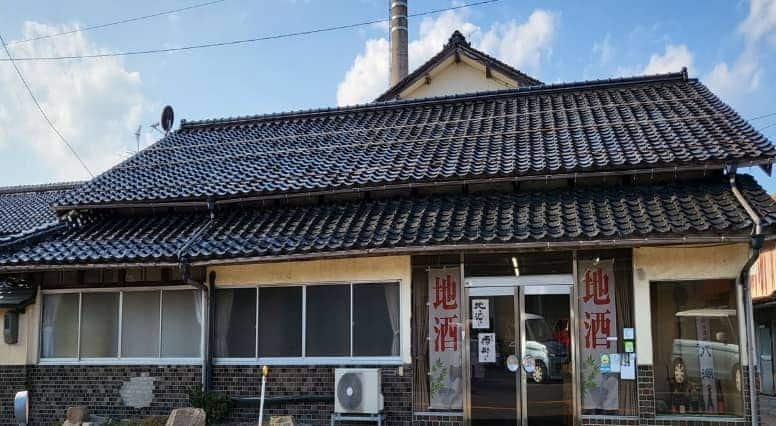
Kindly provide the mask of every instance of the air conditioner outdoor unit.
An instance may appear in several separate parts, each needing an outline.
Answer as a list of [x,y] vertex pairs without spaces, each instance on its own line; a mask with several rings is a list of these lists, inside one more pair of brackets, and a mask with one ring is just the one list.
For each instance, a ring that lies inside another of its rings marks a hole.
[[381,390],[382,386],[380,369],[359,369],[339,368],[335,370],[335,413],[378,414],[382,412],[384,407],[384,402]]

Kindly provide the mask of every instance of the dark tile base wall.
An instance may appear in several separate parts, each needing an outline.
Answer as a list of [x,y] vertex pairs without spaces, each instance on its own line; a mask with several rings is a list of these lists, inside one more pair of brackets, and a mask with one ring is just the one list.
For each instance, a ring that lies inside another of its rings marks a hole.
[[[117,419],[167,414],[174,408],[188,405],[187,390],[201,382],[201,368],[197,366],[0,366],[0,426],[13,424],[13,396],[17,391],[27,388],[31,392],[32,424],[50,424],[63,418],[66,407],[76,405],[87,405],[92,413]],[[403,375],[399,375],[397,366],[383,367],[383,391],[388,425],[461,425],[464,419],[454,416],[431,416],[412,412],[412,369],[405,365]],[[591,426],[604,425],[680,425],[695,426],[740,425],[751,421],[751,407],[747,405],[744,418],[734,421],[723,421],[716,419],[709,421],[663,419],[655,416],[654,377],[652,366],[638,365],[639,418],[607,418],[602,416],[583,418],[582,424]],[[320,395],[334,395],[334,366],[289,367],[273,367],[270,371],[267,390],[269,396]],[[260,367],[240,366],[215,366],[213,372],[213,390],[232,396],[259,396],[261,383]],[[334,400],[272,403],[265,406],[265,416],[282,415],[293,415],[299,425],[329,425]],[[132,377],[154,377],[153,400],[148,408],[136,409],[124,405],[119,391]],[[258,404],[240,404],[234,410],[227,424],[254,424],[258,416]],[[747,373],[744,369],[745,398],[749,401]]]
[[[332,399],[328,401],[314,401],[288,402],[265,404],[265,419],[270,416],[293,415],[297,424],[308,425],[329,425],[333,410],[334,380],[334,366],[299,367],[290,365],[289,367],[271,367],[267,383],[266,395],[270,397],[308,395],[331,395]],[[412,423],[412,367],[404,366],[403,376],[398,374],[398,366],[382,367],[382,377],[386,419],[386,425],[408,425]],[[214,391],[230,396],[247,397],[260,395],[261,385],[261,367],[241,366],[215,366],[213,372],[212,385]],[[255,422],[259,411],[258,404],[250,404],[240,403],[233,411],[228,421],[232,423]]]
[[14,419],[13,400],[16,392],[26,389],[26,366],[22,365],[20,366],[0,366],[0,424],[14,424]]
[[[27,381],[30,387],[31,405],[31,419],[34,424],[49,424],[53,421],[63,419],[68,406],[83,405],[88,406],[92,414],[118,419],[142,417],[152,415],[167,415],[173,408],[188,406],[187,389],[201,384],[201,366],[37,366],[27,366]],[[145,376],[154,378],[153,399],[149,407],[137,409],[125,406],[120,393],[123,384],[132,378]]]

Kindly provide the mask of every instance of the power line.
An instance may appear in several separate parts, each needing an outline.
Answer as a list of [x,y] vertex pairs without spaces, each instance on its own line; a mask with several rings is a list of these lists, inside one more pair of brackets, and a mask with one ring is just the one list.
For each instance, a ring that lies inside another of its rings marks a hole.
[[776,116],[776,112],[771,113],[753,117],[746,120],[748,121],[752,121],[769,117],[774,116]]
[[761,132],[766,129],[776,126],[776,122],[770,124],[765,126],[758,129],[757,130]]
[[[350,29],[390,21],[390,19],[382,18],[352,24],[342,25],[295,32],[278,34],[253,38],[193,45],[171,48],[142,50],[121,52],[80,55],[40,57],[24,57],[12,59],[17,62],[22,61],[49,61],[83,59],[87,59],[122,56],[131,56],[186,51],[207,48],[231,46],[285,38],[301,36],[346,29]],[[442,12],[478,6],[497,2],[501,0],[485,0],[482,1],[408,15],[408,17],[417,17],[441,13]],[[10,58],[0,58],[0,62],[5,61],[10,61]]]
[[133,22],[152,18],[184,11],[211,5],[225,1],[226,0],[216,0],[214,1],[204,2],[181,8],[163,11],[151,14],[124,19],[103,24],[94,25],[67,31],[39,36],[7,43],[8,46],[29,42],[82,32]]
[[46,113],[38,101],[26,79],[24,77],[19,68],[13,59],[2,35],[0,33],[0,41],[7,55],[9,60],[26,89],[40,113],[45,120],[54,132],[72,153],[91,177],[94,177],[94,175],[73,147],[55,126]]

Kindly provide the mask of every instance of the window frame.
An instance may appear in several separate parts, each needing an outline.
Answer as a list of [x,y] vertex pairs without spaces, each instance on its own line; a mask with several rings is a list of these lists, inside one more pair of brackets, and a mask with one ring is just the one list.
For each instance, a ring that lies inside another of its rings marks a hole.
[[[163,337],[162,326],[162,315],[164,304],[164,292],[175,291],[202,291],[194,287],[190,286],[139,286],[132,287],[90,288],[56,289],[44,289],[40,291],[41,297],[40,301],[38,336],[39,348],[37,352],[38,364],[43,365],[191,365],[201,364],[203,358],[206,316],[206,298],[200,294],[200,308],[203,316],[200,331],[199,356],[195,357],[161,357],[161,346]],[[124,294],[132,292],[151,292],[159,292],[159,337],[157,357],[122,357],[123,312]],[[81,357],[81,340],[83,309],[82,299],[84,293],[119,293],[117,329],[117,356],[96,358],[90,357]],[[42,317],[44,296],[55,294],[78,294],[77,353],[75,357],[42,357],[43,330]]]
[[[371,284],[393,284],[398,286],[400,316],[403,312],[401,305],[404,292],[401,279],[383,279],[381,280],[366,280],[284,283],[266,283],[251,285],[229,284],[218,284],[216,291],[221,290],[245,288],[252,288],[256,290],[256,312],[255,357],[213,357],[213,365],[287,365],[291,366],[302,365],[402,365],[403,337],[405,332],[402,327],[404,321],[400,321],[399,334],[399,351],[398,355],[382,356],[353,356],[354,351],[353,290],[354,285]],[[350,356],[319,356],[311,357],[306,355],[307,307],[307,287],[345,285],[349,287],[349,299],[350,320],[349,339]],[[261,309],[259,295],[262,288],[282,288],[285,287],[302,287],[301,321],[302,327],[302,355],[298,357],[258,357],[259,338],[258,334],[259,326],[259,314]]]
[[[737,277],[713,277],[693,278],[689,277],[687,278],[653,279],[648,280],[648,288],[650,296],[649,303],[650,318],[653,324],[655,319],[652,316],[653,305],[652,294],[653,286],[661,284],[674,284],[701,282],[708,281],[730,281],[733,285],[734,300],[736,313],[736,325],[739,333],[738,340],[739,344],[738,357],[738,364],[740,367],[740,375],[744,375],[743,364],[744,350],[742,347],[747,345],[745,336],[740,335],[741,327],[746,327],[741,309],[743,303],[739,280]],[[658,413],[656,407],[655,414],[656,419],[668,421],[676,419],[699,421],[718,422],[723,422],[730,420],[737,421],[746,418],[747,401],[745,395],[746,389],[744,385],[745,377],[742,377],[741,383],[742,385],[741,390],[737,392],[742,405],[742,415],[730,414],[713,414],[691,413],[676,414],[674,413]],[[653,365],[655,356],[654,343],[655,336],[654,334],[653,325],[650,325]],[[654,400],[657,401],[656,395]]]

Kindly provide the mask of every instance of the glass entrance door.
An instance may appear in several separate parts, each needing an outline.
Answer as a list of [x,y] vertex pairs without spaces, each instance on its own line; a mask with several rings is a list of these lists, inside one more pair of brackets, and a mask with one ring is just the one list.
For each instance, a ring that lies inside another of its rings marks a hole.
[[467,289],[468,311],[467,332],[469,348],[468,418],[470,425],[536,425],[561,426],[572,425],[572,340],[570,321],[570,286],[562,285],[479,287]]
[[572,355],[570,317],[570,286],[527,286],[520,289],[523,301],[521,305],[523,371],[524,407],[523,424],[530,426],[563,426],[572,425]]
[[470,317],[468,334],[469,338],[470,370],[470,425],[516,425],[518,417],[518,375],[515,367],[519,364],[517,355],[516,314],[516,287],[470,288],[469,307]]

